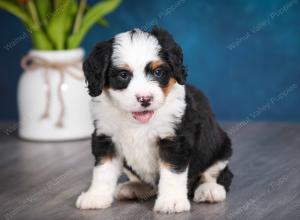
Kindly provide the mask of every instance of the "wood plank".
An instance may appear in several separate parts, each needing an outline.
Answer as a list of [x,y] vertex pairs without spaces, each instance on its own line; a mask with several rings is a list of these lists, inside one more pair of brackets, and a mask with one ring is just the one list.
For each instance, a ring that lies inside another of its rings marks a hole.
[[[212,220],[223,219],[300,219],[300,124],[294,123],[250,123],[240,128],[237,123],[224,123],[224,128],[231,132],[234,150],[234,154],[230,166],[235,175],[231,190],[225,202],[218,204],[197,204],[193,203],[191,212],[172,215],[157,214],[152,211],[154,200],[146,201],[115,202],[112,207],[104,210],[86,211],[75,209],[75,200],[79,193],[87,188],[91,179],[93,163],[93,158],[90,152],[90,140],[83,140],[71,142],[47,143],[25,141],[18,139],[15,133],[6,135],[6,132],[1,132],[0,139],[0,202],[1,206],[0,213],[0,219],[123,219],[208,219]],[[1,131],[10,131],[14,123],[4,124],[0,124]]]

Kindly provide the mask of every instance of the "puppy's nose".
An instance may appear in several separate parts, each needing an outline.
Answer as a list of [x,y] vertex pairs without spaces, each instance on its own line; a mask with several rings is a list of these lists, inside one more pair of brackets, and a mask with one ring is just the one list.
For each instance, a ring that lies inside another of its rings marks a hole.
[[140,106],[146,107],[150,106],[152,101],[153,101],[153,96],[139,96],[137,95],[136,97],[138,102],[142,105]]

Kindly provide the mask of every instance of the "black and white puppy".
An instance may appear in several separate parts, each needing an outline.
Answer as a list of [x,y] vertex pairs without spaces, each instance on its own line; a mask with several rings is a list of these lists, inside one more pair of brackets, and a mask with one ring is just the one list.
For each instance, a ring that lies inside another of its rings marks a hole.
[[[83,68],[88,85],[89,93],[93,98],[91,104],[95,128],[92,140],[92,152],[95,157],[95,164],[91,185],[88,190],[80,195],[77,200],[76,206],[81,209],[100,209],[109,207],[112,203],[114,198],[131,199],[137,197],[137,191],[142,189],[149,190],[157,190],[157,197],[154,208],[155,211],[167,213],[181,212],[190,210],[190,203],[189,198],[196,202],[219,202],[224,201],[233,176],[227,165],[232,152],[230,140],[227,135],[220,127],[216,121],[205,96],[194,87],[185,84],[187,76],[183,62],[182,50],[169,33],[155,27],[151,32],[146,32],[136,29],[116,35],[113,39],[97,44],[90,55],[83,64]],[[117,181],[123,169],[130,180],[117,186]]]

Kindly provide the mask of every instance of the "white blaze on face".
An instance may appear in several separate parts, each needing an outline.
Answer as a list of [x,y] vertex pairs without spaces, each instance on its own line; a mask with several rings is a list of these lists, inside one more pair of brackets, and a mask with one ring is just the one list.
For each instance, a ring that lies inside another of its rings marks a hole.
[[[128,66],[132,72],[133,76],[127,88],[122,90],[117,90],[109,89],[109,93],[114,103],[123,110],[129,112],[140,112],[145,110],[137,100],[137,96],[153,96],[153,100],[151,104],[146,110],[156,110],[161,106],[164,100],[164,95],[157,82],[149,80],[145,73],[145,67],[149,62],[160,60],[159,53],[161,48],[157,39],[151,35],[136,28],[133,34],[130,31],[116,35],[114,39],[112,59],[112,65],[117,67]],[[136,118],[141,119],[141,122],[147,122],[147,115],[143,115],[135,114]]]
[[156,38],[148,33],[142,31],[138,29],[135,29],[136,33],[132,34],[131,35],[131,31],[119,34],[115,36],[114,41],[112,59],[113,65],[117,66],[121,66],[127,64],[132,68],[134,72],[143,71],[145,66],[151,61],[159,59],[158,53],[161,48]]

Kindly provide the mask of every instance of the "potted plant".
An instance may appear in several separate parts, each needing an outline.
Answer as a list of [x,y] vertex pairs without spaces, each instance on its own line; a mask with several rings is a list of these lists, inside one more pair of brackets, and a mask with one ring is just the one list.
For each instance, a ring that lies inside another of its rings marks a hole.
[[34,48],[20,61],[24,71],[19,81],[18,88],[19,128],[19,134],[22,138],[34,140],[66,140],[84,138],[90,136],[92,130],[92,126],[89,107],[89,98],[86,91],[85,84],[81,67],[84,51],[80,48],[80,44],[91,27],[97,23],[103,26],[107,26],[107,22],[104,18],[104,16],[116,9],[120,3],[120,0],[104,0],[97,3],[92,6],[88,5],[87,0],[0,0],[0,8],[5,10],[18,17],[24,24],[31,37]]

